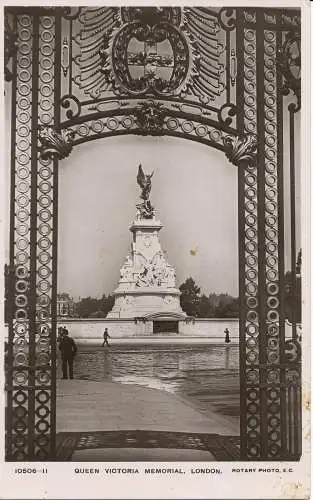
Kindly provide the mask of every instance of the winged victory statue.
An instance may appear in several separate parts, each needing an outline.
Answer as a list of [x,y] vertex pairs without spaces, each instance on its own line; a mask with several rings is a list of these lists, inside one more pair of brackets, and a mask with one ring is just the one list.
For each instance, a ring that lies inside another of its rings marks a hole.
[[151,179],[154,173],[154,171],[150,174],[145,174],[142,168],[141,163],[138,168],[137,178],[137,182],[141,189],[140,198],[144,201],[141,203],[136,205],[140,218],[149,219],[153,218],[154,214],[154,208],[151,203],[149,198],[151,189]]

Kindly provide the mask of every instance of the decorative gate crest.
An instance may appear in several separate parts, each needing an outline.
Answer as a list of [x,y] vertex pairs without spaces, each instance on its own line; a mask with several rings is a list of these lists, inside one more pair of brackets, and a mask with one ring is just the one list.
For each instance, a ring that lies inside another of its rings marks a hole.
[[181,8],[154,7],[148,8],[122,7],[119,12],[115,8],[84,9],[80,17],[84,22],[79,34],[76,39],[81,48],[81,56],[75,58],[80,67],[81,75],[76,80],[80,87],[91,96],[96,97],[111,85],[118,94],[141,96],[148,94],[161,97],[175,95],[183,97],[193,92],[205,103],[215,99],[225,87],[221,80],[221,75],[224,71],[224,63],[219,58],[225,48],[218,38],[219,26],[216,17],[200,9],[186,9],[184,14]]

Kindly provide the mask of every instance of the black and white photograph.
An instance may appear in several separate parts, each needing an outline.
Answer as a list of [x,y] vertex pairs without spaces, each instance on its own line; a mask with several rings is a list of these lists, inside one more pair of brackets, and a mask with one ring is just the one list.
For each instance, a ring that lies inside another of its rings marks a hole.
[[[72,479],[87,474],[130,477],[143,472],[145,476],[190,481],[188,498],[200,498],[190,485],[223,474],[222,462],[238,482],[267,482],[272,469],[271,481],[295,484],[288,476],[307,459],[309,402],[309,387],[303,376],[303,351],[307,351],[309,339],[304,288],[309,280],[308,211],[303,209],[304,156],[301,111],[307,105],[303,92],[303,17],[309,13],[301,1],[286,7],[260,3],[171,6],[61,5],[6,5],[3,9],[4,49],[3,97],[4,201],[3,300],[4,460],[11,471],[34,469],[43,482],[53,464],[69,468]],[[293,498],[304,498],[305,485],[291,488]],[[152,483],[147,498],[155,498]],[[47,489],[40,498],[53,498]],[[120,498],[134,498],[128,490]],[[283,493],[278,488],[273,497],[280,498]],[[243,490],[235,498],[248,498]],[[256,489],[249,498],[260,498]],[[239,474],[250,470],[249,478]]]

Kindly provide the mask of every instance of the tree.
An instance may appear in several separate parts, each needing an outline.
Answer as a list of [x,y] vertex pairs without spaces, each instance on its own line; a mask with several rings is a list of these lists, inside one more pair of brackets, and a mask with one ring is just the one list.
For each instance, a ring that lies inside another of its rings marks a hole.
[[200,287],[196,285],[194,279],[190,277],[186,279],[184,283],[179,287],[181,294],[180,299],[180,303],[183,310],[188,316],[193,316],[197,317],[199,313],[199,307],[201,300],[200,291]]
[[102,297],[101,302],[102,300],[102,309],[104,316],[102,317],[106,317],[108,313],[112,310],[115,301],[114,296],[110,295],[109,294],[107,298],[105,295],[105,293]]
[[221,318],[231,318],[238,317],[239,315],[239,299],[228,295],[222,294],[220,303],[215,312],[215,316]]
[[214,317],[214,313],[215,309],[211,300],[209,296],[208,298],[205,294],[202,294],[202,295],[199,302],[198,309],[198,317],[203,318],[205,318]]
[[76,310],[78,317],[87,318],[105,318],[112,308],[114,304],[114,297],[110,294],[107,298],[104,293],[101,299],[90,297],[82,298],[76,305]]
[[181,294],[180,301],[183,311],[188,314],[186,315],[201,318],[209,318],[213,317],[222,318],[234,318],[239,316],[239,300],[226,293],[218,294],[212,293],[208,296],[202,293],[199,287],[192,278],[188,278],[180,287]]
[[83,298],[77,303],[76,308],[77,313],[78,317],[87,318],[92,316],[92,314],[93,314],[99,310],[99,300],[95,298],[93,298],[89,296],[90,297]]

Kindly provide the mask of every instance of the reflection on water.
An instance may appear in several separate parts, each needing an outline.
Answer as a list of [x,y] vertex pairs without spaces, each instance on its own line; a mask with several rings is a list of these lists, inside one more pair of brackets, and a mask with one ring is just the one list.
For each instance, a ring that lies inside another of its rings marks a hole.
[[136,346],[132,345],[120,346],[103,347],[80,346],[75,361],[74,377],[98,381],[104,380],[128,384],[135,384],[174,393],[192,399],[203,412],[209,403],[216,411],[232,416],[239,416],[239,347],[232,345],[179,346],[175,345]]

